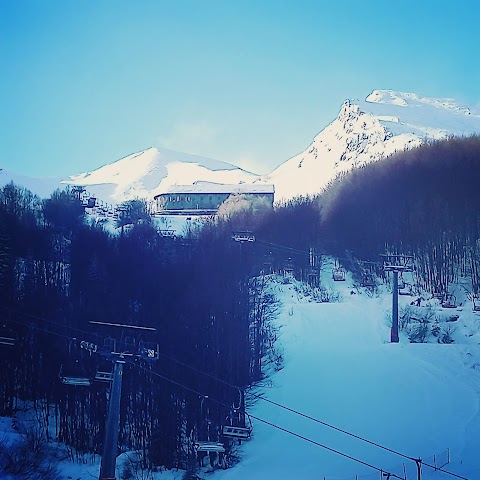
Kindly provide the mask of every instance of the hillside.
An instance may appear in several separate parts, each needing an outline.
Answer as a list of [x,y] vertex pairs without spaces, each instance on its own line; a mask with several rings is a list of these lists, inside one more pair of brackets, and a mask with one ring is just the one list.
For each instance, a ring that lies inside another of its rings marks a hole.
[[[479,315],[472,312],[470,302],[458,295],[463,304],[452,312],[460,316],[454,327],[454,344],[441,344],[431,335],[425,344],[410,343],[406,331],[401,332],[399,344],[390,344],[388,315],[391,308],[391,291],[388,283],[378,282],[376,295],[372,296],[367,289],[359,288],[349,273],[345,282],[332,282],[333,260],[324,261],[321,274],[323,286],[338,295],[338,302],[317,304],[313,290],[296,280],[286,282],[280,277],[271,277],[270,288],[282,302],[276,323],[280,331],[278,346],[284,357],[283,370],[269,372],[269,377],[253,392],[266,400],[256,400],[249,408],[253,423],[253,438],[236,447],[241,462],[232,468],[212,471],[207,462],[198,473],[200,478],[227,480],[253,479],[304,480],[316,479],[339,480],[377,480],[380,475],[376,468],[413,480],[417,479],[416,464],[398,454],[422,459],[423,463],[437,466],[469,480],[478,478],[480,464],[477,454],[477,434],[480,423],[479,397],[480,385],[478,344],[480,340]],[[412,297],[403,295],[400,299],[401,309],[411,308],[411,312],[432,311],[443,329],[449,328],[448,318],[452,311],[442,309],[435,299],[425,300],[420,307],[408,307]],[[93,464],[61,462],[61,471],[75,478],[98,475],[99,457]],[[149,474],[152,480],[180,480],[185,472],[173,469]],[[127,467],[135,468],[136,453],[130,452],[121,455],[118,461],[120,473]],[[423,465],[422,480],[434,480],[452,478]],[[338,428],[395,451],[387,451],[343,433]],[[270,402],[301,412],[317,420],[313,421],[279,407]],[[7,435],[19,435],[8,428],[9,422],[5,419]],[[183,382],[183,378],[176,375],[172,379]],[[304,438],[281,431],[279,427]],[[169,384],[157,379],[162,386]]]
[[461,106],[451,99],[442,99],[423,97],[408,93],[402,93],[385,90],[375,90],[364,101],[352,100],[345,101],[337,118],[316,136],[313,142],[305,151],[286,161],[262,180],[275,184],[277,198],[291,198],[296,195],[317,194],[338,174],[383,158],[393,153],[418,146],[426,139],[441,139],[450,136],[463,136],[480,132],[480,110]]

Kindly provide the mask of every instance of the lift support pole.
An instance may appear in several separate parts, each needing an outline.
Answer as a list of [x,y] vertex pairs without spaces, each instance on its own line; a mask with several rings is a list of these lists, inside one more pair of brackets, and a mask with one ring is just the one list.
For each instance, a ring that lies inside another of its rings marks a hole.
[[392,309],[392,318],[391,339],[391,343],[399,343],[399,331],[398,308],[398,270],[393,270],[393,276]]
[[120,417],[120,403],[124,361],[120,359],[115,361],[112,387],[110,396],[108,416],[106,426],[104,447],[101,464],[99,480],[116,480],[115,473],[118,440]]
[[398,309],[398,276],[399,272],[413,272],[412,259],[414,257],[406,255],[392,255],[384,254],[384,271],[389,272],[393,272],[392,308],[391,343],[399,343],[399,332]]

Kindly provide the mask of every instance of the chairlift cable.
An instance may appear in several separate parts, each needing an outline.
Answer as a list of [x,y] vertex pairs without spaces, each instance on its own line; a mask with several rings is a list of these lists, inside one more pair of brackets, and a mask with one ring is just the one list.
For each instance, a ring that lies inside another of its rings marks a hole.
[[[291,408],[257,394],[249,393],[254,398],[265,401],[278,407],[330,428],[357,439],[407,459],[414,461],[419,460],[376,443],[335,426],[327,423]],[[232,384],[201,370],[159,352],[159,355],[224,384],[233,388],[238,389],[239,387]],[[169,382],[204,397],[206,396],[158,373],[134,363],[128,362]],[[422,465],[463,480],[470,480],[466,478],[422,461]],[[38,330],[64,338],[71,340],[76,340],[77,338],[45,329],[37,326]],[[21,312],[16,312],[22,315],[47,322],[53,325],[65,326],[57,322],[53,322],[41,317]],[[272,426],[298,437],[303,438],[298,434],[294,433],[272,424]],[[264,423],[268,424],[270,423],[249,413],[250,417]],[[223,403],[217,400],[213,399],[211,400],[230,409],[230,406]],[[67,327],[85,334],[92,334],[77,328]],[[10,319],[9,322],[21,325],[26,326],[23,322],[16,321]],[[13,311],[11,308],[0,306],[2,309]],[[317,444],[317,442],[304,438],[312,443]],[[330,448],[319,444],[318,445],[330,450]],[[99,348],[96,353],[100,354],[101,349]],[[354,459],[356,461],[363,463],[362,461]],[[344,454],[347,458],[352,458]]]
[[[304,436],[282,427],[276,424],[263,419],[255,415],[249,414],[250,417],[254,419],[291,435],[313,444],[329,451],[376,470],[382,473],[388,473],[390,477],[397,478],[401,480],[404,480],[404,478],[361,460],[322,444],[316,441]],[[198,395],[203,398],[207,398],[217,404],[228,408],[230,407],[226,404],[209,396],[205,395],[200,392],[172,379],[166,376],[145,368],[145,367],[135,364],[133,365],[177,386],[185,390]]]
[[[366,443],[412,461],[417,461],[418,459],[399,452],[355,434],[335,426],[291,408],[269,399],[268,399],[261,395],[250,392],[249,393],[252,397],[266,402],[307,419],[315,422]],[[234,385],[215,376],[161,353],[159,355],[215,380],[232,388],[238,389],[239,387]],[[464,480],[469,480],[464,477],[457,475],[453,473],[434,466],[422,461],[422,464],[429,467]],[[253,418],[257,418],[250,414],[249,414]]]

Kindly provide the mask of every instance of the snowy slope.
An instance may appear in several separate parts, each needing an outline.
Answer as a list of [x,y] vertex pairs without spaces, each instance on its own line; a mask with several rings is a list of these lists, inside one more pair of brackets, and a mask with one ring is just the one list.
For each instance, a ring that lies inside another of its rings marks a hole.
[[449,135],[462,136],[480,132],[480,109],[470,109],[457,104],[454,100],[422,97],[409,93],[401,93],[388,90],[375,90],[363,101],[345,101],[337,118],[316,136],[313,142],[305,151],[286,161],[271,173],[262,179],[268,183],[274,183],[276,190],[276,199],[291,198],[296,195],[314,194],[320,192],[327,183],[340,173],[379,159],[395,152],[420,145],[424,139],[441,139]]
[[[402,333],[399,345],[389,343],[390,330],[385,317],[391,310],[391,295],[385,286],[380,287],[381,294],[371,299],[362,288],[352,295],[353,283],[350,277],[343,283],[334,283],[329,276],[331,264],[322,273],[322,282],[342,294],[339,303],[313,303],[297,284],[275,286],[284,306],[278,320],[282,327],[280,341],[284,348],[285,364],[283,369],[271,377],[271,385],[260,392],[267,398],[396,451],[433,464],[433,454],[444,461],[450,448],[451,461],[444,469],[473,480],[480,478],[480,459],[478,455],[480,418],[479,403],[480,384],[479,315],[472,312],[469,304],[460,309],[455,344],[412,344]],[[234,468],[215,474],[217,480],[264,479],[288,480],[327,479],[353,480],[357,474],[363,480],[380,479],[378,471],[279,430],[254,419],[254,438],[242,446],[242,462]],[[381,449],[262,401],[258,401],[250,411],[255,416],[391,473],[402,473],[404,463],[410,480],[418,478],[415,463],[395,454]],[[424,466],[422,479],[447,478]],[[408,304],[412,297],[400,297],[401,305]]]
[[243,182],[252,182],[257,176],[225,162],[163,149],[152,148],[126,157],[113,163],[104,166],[94,171],[72,176],[62,183],[85,186],[88,191],[96,195],[104,201],[116,203],[136,198],[151,198],[158,193],[163,192],[171,186],[178,184],[187,185],[197,181],[206,181],[218,183],[235,184]]

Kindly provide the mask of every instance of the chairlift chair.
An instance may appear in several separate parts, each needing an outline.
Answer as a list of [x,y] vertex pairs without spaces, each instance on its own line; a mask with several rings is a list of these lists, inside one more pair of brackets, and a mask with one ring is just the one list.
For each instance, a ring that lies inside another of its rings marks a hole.
[[411,284],[406,282],[404,282],[403,287],[398,286],[398,294],[401,295],[413,295],[413,289]]
[[406,283],[403,277],[402,273],[400,273],[400,275],[398,277],[398,290],[402,290],[405,289],[406,285]]
[[294,269],[293,265],[293,261],[291,257],[290,257],[285,261],[284,268],[284,277],[293,277]]
[[335,267],[332,271],[332,277],[334,281],[345,281],[346,279],[346,273],[344,269],[340,267],[336,268]]
[[237,439],[242,440],[250,438],[253,427],[249,416],[245,413],[237,412],[239,414],[237,417],[233,416],[228,416],[224,425],[222,429],[222,435],[228,437]]
[[97,368],[94,380],[102,382],[108,382],[108,383],[113,381],[113,370],[111,362],[109,362],[104,360]]
[[147,360],[158,360],[159,358],[159,345],[155,343],[139,341],[139,353],[142,359]]
[[200,412],[202,419],[201,428],[199,432],[199,439],[195,443],[195,448],[197,453],[225,453],[225,448],[223,443],[216,441],[212,441],[210,437],[211,424],[210,415],[210,411],[208,407],[208,396],[204,396],[201,400],[200,408]]
[[480,311],[480,300],[478,296],[477,295],[473,295],[472,298],[473,305],[472,310],[475,312]]
[[376,285],[374,277],[372,273],[370,272],[365,271],[363,274],[362,285],[364,287],[373,287]]
[[197,453],[223,453],[225,452],[225,448],[223,443],[219,442],[209,441],[204,441],[200,440],[195,442],[195,448]]
[[255,237],[253,233],[249,231],[237,231],[239,232],[234,232],[232,237],[235,241],[243,243],[244,242],[253,242],[255,241]]
[[124,353],[128,354],[132,354],[136,353],[136,340],[134,337],[130,336],[125,336],[124,339],[123,343],[124,347]]
[[252,428],[252,423],[250,418],[244,409],[243,393],[241,389],[238,388],[238,405],[233,404],[222,428],[222,435],[227,437],[234,438],[241,440],[249,438],[251,436]]
[[104,340],[104,345],[103,347],[106,354],[109,355],[107,354],[117,353],[116,350],[116,341],[114,338],[110,337],[106,337]]
[[441,304],[442,308],[456,308],[456,297],[452,294],[446,294],[444,299]]
[[91,384],[90,378],[83,375],[79,374],[80,373],[78,369],[73,369],[70,371],[67,370],[67,373],[64,373],[63,368],[63,363],[60,368],[59,377],[62,383],[66,385],[81,386],[90,386]]

